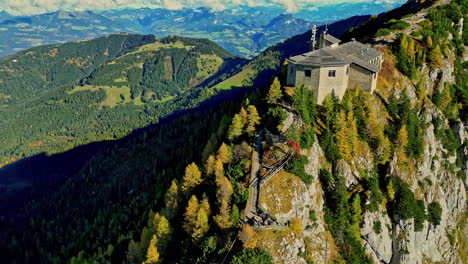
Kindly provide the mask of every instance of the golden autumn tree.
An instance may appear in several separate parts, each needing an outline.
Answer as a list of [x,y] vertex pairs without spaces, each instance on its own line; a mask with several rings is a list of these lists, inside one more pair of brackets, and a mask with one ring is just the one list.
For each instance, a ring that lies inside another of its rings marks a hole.
[[207,215],[210,216],[211,214],[211,209],[208,198],[205,197],[200,204],[200,208],[203,208]]
[[432,48],[433,44],[433,41],[431,36],[428,36],[426,40],[426,43],[427,47]]
[[395,150],[397,159],[398,160],[398,164],[402,165],[406,165],[408,164],[408,160],[406,152],[406,148],[408,143],[408,135],[406,127],[406,125],[403,125],[399,131],[397,137]]
[[197,241],[202,238],[209,229],[208,216],[203,208],[200,208],[197,213],[197,215],[193,231],[191,234],[193,240]]
[[157,240],[157,247],[163,251],[165,250],[168,244],[171,239],[172,233],[172,229],[169,222],[165,216],[161,216],[157,224],[156,228],[155,233]]
[[217,153],[217,159],[219,160],[224,164],[228,163],[230,160],[230,151],[228,146],[224,143],[222,143]]
[[205,167],[206,171],[206,172],[208,175],[212,175],[214,172],[214,168],[216,160],[215,159],[213,155],[210,155],[207,160],[206,163]]
[[282,97],[281,86],[281,85],[277,77],[276,76],[271,86],[270,87],[267,97],[267,99],[268,103],[273,104],[277,102],[277,100],[281,98]]
[[237,115],[234,115],[232,122],[228,130],[228,139],[232,141],[244,133],[243,132],[244,123],[241,116],[239,114],[235,114]]
[[349,142],[349,135],[348,126],[346,118],[346,114],[342,109],[339,114],[339,128],[336,135],[337,139],[337,146],[343,158],[347,161],[351,161],[353,157],[352,156],[352,151],[353,151],[352,147]]
[[222,200],[221,203],[220,212],[218,215],[214,216],[214,220],[217,225],[222,229],[227,229],[231,227],[232,226],[231,217],[230,219],[231,213],[231,209],[227,201],[226,200]]
[[221,160],[217,159],[215,162],[214,167],[214,173],[216,178],[224,176],[224,168],[223,164]]
[[184,222],[183,227],[185,231],[190,235],[193,231],[199,209],[199,201],[195,195],[192,195],[190,199],[186,208],[186,212],[184,214]]
[[217,197],[219,202],[224,201],[222,200],[229,202],[233,193],[233,188],[231,183],[227,177],[223,175],[216,177],[217,193]]
[[350,111],[347,116],[348,139],[354,154],[358,153],[359,144],[358,131],[355,117],[354,116],[354,112]]
[[248,114],[244,107],[241,107],[241,109],[239,113],[240,119],[241,117],[242,127],[243,127],[247,124],[248,118]]
[[259,241],[258,235],[254,229],[253,228],[253,227],[247,224],[244,224],[243,228],[239,231],[238,236],[239,234],[239,239],[242,241],[244,249],[245,248],[253,248],[257,247],[258,239]]
[[443,66],[443,55],[442,53],[439,45],[438,44],[435,48],[430,51],[429,57],[429,61],[432,68],[439,68]]
[[201,173],[201,172],[198,167],[195,163],[191,163],[186,167],[185,174],[183,178],[182,187],[182,191],[186,194],[187,194],[192,191],[191,190],[197,186],[202,182]]
[[153,235],[153,236],[150,242],[147,252],[145,264],[154,264],[159,262],[159,258],[160,256],[158,250],[156,246],[157,240],[156,235]]
[[261,123],[260,122],[261,119],[255,106],[253,105],[249,105],[247,109],[248,115],[247,122],[247,126],[246,131],[249,135],[253,135],[256,129],[256,126]]
[[180,197],[179,186],[177,180],[174,179],[171,183],[170,187],[166,193],[164,198],[165,204],[165,206],[162,212],[166,217],[170,219],[174,217],[179,209]]

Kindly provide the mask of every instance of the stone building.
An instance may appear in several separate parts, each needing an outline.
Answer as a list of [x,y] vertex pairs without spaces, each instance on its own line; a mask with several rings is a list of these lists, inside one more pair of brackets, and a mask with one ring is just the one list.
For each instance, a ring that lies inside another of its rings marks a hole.
[[304,54],[292,57],[288,59],[287,85],[298,87],[302,85],[315,91],[315,96],[318,104],[322,103],[326,96],[331,94],[342,100],[347,88],[353,88],[357,87],[371,93],[375,90],[377,81],[378,74],[381,69],[383,61],[383,53],[359,42],[354,40],[340,45],[340,40],[324,32],[321,36],[319,42],[319,49],[315,50],[315,40],[312,41],[312,51]]

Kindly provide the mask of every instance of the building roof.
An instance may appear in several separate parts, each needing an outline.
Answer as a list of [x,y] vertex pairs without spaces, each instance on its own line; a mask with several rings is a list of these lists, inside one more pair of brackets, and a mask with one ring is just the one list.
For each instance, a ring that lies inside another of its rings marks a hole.
[[341,40],[329,34],[325,33],[323,36],[324,39],[334,44],[336,43],[340,43],[341,41]]
[[381,68],[368,62],[382,55],[383,53],[359,42],[355,41],[352,41],[335,47],[328,46],[311,52],[289,58],[288,61],[297,64],[309,66],[327,67],[348,65],[352,63],[356,64],[373,72],[379,72]]

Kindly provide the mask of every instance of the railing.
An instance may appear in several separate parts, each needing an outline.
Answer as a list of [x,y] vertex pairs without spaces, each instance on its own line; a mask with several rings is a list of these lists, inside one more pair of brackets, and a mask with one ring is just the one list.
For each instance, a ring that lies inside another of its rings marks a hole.
[[290,150],[287,155],[280,164],[273,169],[269,171],[267,175],[262,179],[260,183],[260,187],[262,186],[274,176],[279,172],[294,155],[294,151]]

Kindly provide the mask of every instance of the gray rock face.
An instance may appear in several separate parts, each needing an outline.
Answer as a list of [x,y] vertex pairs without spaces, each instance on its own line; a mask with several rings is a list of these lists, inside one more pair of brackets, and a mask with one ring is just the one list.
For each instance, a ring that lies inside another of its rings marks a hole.
[[[363,221],[361,230],[361,234],[363,238],[363,242],[367,252],[369,253],[373,260],[377,263],[390,263],[392,256],[392,232],[387,228],[391,226],[391,222],[386,212],[384,212],[381,208],[375,212],[366,212],[363,216]],[[380,222],[380,234],[374,231],[374,226],[378,225]]]
[[344,178],[347,189],[350,189],[358,183],[356,175],[358,173],[353,173],[353,171],[348,163],[342,159],[340,160],[339,160],[336,166],[336,171],[338,175]]

